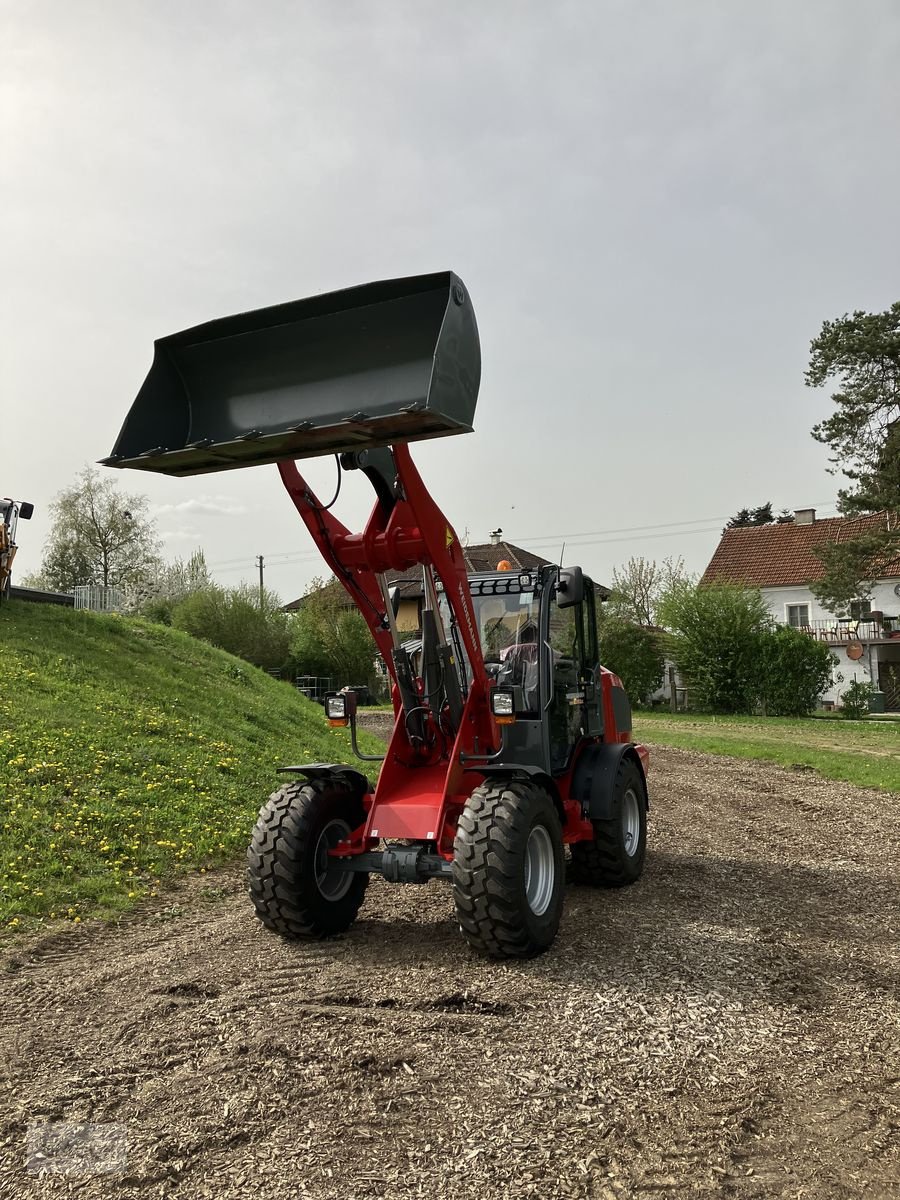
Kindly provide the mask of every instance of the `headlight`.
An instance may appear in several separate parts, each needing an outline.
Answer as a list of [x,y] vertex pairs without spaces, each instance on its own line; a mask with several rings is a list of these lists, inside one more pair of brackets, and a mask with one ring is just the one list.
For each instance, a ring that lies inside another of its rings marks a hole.
[[493,688],[491,694],[491,709],[492,713],[499,724],[509,724],[515,722],[515,699],[512,689],[504,688]]
[[325,709],[328,720],[345,724],[347,720],[347,704],[346,695],[328,695],[325,699]]

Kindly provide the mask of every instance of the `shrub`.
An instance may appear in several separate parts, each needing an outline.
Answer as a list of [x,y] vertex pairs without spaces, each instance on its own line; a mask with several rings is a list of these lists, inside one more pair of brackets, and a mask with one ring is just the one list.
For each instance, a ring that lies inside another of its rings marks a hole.
[[771,627],[772,619],[759,591],[729,584],[699,586],[682,581],[676,583],[659,604],[660,621],[670,631],[666,639],[666,647],[687,683],[693,703],[698,707],[721,713],[750,713],[755,711],[759,700],[762,635]]
[[337,687],[349,684],[365,684],[374,688],[377,647],[362,614],[354,608],[349,607],[343,590],[335,579],[326,584],[321,579],[314,579],[303,599],[301,607],[293,618],[290,639],[290,656],[292,665],[298,673],[333,677]]
[[652,631],[624,619],[612,617],[601,622],[599,630],[601,660],[604,666],[613,671],[620,677],[631,702],[635,705],[648,704],[653,692],[658,689],[662,681],[664,669],[664,658],[657,637]]
[[189,595],[174,606],[171,621],[172,625],[263,668],[282,668],[289,657],[290,635],[289,618],[275,607],[272,596],[261,610],[256,589],[244,586],[236,589],[209,588]]
[[175,604],[171,600],[161,597],[157,597],[146,601],[140,606],[139,614],[146,619],[162,625],[171,626]]
[[760,637],[759,680],[759,708],[768,716],[807,716],[815,709],[819,697],[829,686],[832,668],[837,661],[824,644],[789,626],[780,625],[763,632]]
[[844,690],[841,696],[841,708],[843,717],[847,719],[861,719],[866,716],[869,711],[869,702],[876,689],[871,682],[854,679]]

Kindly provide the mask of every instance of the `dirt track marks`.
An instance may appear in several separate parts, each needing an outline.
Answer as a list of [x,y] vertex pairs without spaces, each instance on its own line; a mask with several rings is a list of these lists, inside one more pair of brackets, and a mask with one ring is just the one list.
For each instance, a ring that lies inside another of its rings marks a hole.
[[[65,930],[16,948],[0,966],[0,1177],[14,1196],[414,1197],[578,1196],[596,1200],[657,1195],[830,1200],[897,1196],[900,1099],[898,968],[900,806],[891,798],[764,765],[660,750],[654,756],[652,825],[647,874],[637,887],[610,894],[570,888],[560,938],[549,954],[527,963],[495,964],[471,958],[455,927],[449,893],[440,883],[404,889],[374,882],[355,929],[338,941],[290,945],[272,937],[254,920],[237,872],[222,875],[225,897],[211,904],[193,882],[166,900],[167,908],[116,927]],[[72,1181],[29,1175],[21,1169],[28,1122],[49,1119],[125,1123],[130,1141],[125,1178]]]

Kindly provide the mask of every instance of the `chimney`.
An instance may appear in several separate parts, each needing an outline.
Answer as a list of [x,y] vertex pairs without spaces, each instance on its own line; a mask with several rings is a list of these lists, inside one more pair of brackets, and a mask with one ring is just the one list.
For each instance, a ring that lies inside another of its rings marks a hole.
[[495,530],[490,532],[490,544],[495,545],[499,544],[502,534],[502,528],[498,528]]
[[800,525],[806,525],[815,523],[816,515],[816,511],[813,507],[795,510],[795,524]]

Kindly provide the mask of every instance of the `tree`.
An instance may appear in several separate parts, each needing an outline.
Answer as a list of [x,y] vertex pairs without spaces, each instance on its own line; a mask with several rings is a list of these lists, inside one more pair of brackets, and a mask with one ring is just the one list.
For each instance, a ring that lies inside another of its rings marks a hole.
[[677,583],[686,579],[683,559],[668,557],[660,564],[642,557],[633,557],[621,568],[613,569],[611,596],[603,607],[607,614],[638,625],[652,625],[656,623],[657,610],[661,597]]
[[204,551],[198,547],[186,561],[176,557],[172,562],[164,565],[156,584],[156,593],[176,603],[187,596],[196,592],[207,590],[214,586],[206,561]]
[[350,684],[374,684],[377,648],[363,617],[355,608],[349,607],[345,592],[336,579],[326,582],[319,578],[312,581],[293,620],[291,640],[291,657],[298,673],[333,677],[338,687]]
[[159,542],[154,523],[148,514],[149,503],[145,495],[121,493],[112,478],[102,477],[94,468],[86,467],[71,486],[60,492],[51,504],[52,525],[38,578],[47,589],[70,592],[76,586],[90,584],[123,587],[145,584],[160,569]]
[[809,387],[835,386],[831,396],[837,411],[813,427],[812,436],[831,450],[832,475],[841,472],[851,483],[838,491],[838,509],[846,516],[881,513],[885,519],[849,540],[825,545],[818,552],[826,570],[822,579],[811,587],[822,603],[833,612],[845,612],[852,600],[870,595],[872,582],[880,576],[888,562],[900,555],[900,301],[881,313],[858,312],[825,322],[810,348],[810,361],[804,380]]
[[161,564],[156,577],[134,591],[132,610],[164,624],[171,624],[174,607],[190,595],[212,589],[215,585],[207,567],[204,552],[199,548],[186,561],[177,557],[170,563]]
[[791,523],[795,520],[793,516],[788,510],[782,510],[776,518],[773,513],[771,501],[766,501],[764,504],[752,509],[744,508],[738,511],[736,515],[727,522],[725,529],[767,525],[774,523],[780,524]]

